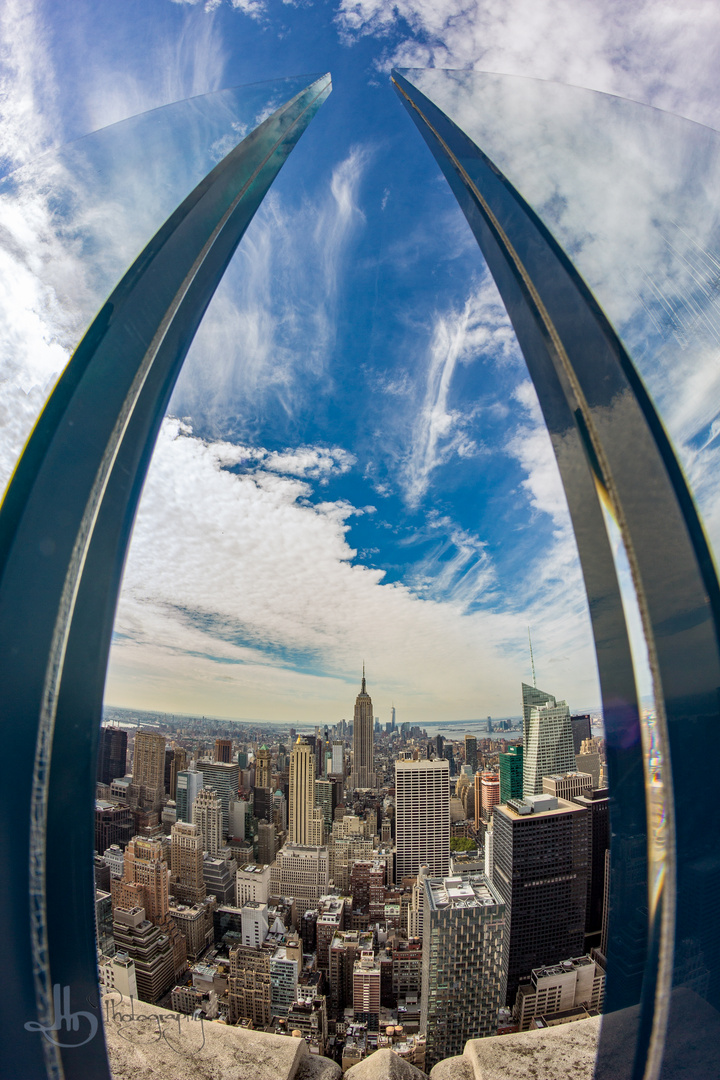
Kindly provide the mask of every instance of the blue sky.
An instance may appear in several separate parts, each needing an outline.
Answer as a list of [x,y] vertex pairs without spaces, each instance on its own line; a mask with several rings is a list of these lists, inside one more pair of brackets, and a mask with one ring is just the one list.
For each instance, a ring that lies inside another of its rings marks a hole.
[[[579,709],[599,702],[586,604],[562,491],[534,396],[507,318],[467,226],[429,153],[388,84],[392,64],[470,67],[559,79],[636,98],[718,127],[717,61],[720,19],[712,3],[619,5],[566,0],[460,4],[458,0],[342,3],[179,3],[163,0],[51,3],[5,0],[0,15],[5,57],[2,116],[5,169],[31,161],[44,151],[150,108],[229,86],[329,69],[335,88],[294,151],[245,238],[201,328],[178,383],[146,485],[120,600],[107,689],[110,704],[243,717],[328,723],[350,714],[363,658],[378,714],[386,720],[394,700],[400,721],[422,722],[519,713],[519,681],[528,678],[527,625],[531,623],[539,684]],[[1,482],[5,484],[25,436],[80,332],[98,285],[55,222],[47,193],[37,190],[20,215],[5,207],[1,279],[5,287],[2,427]],[[96,234],[124,252],[122,223],[109,219]],[[138,168],[136,199],[153,205],[152,172]]]

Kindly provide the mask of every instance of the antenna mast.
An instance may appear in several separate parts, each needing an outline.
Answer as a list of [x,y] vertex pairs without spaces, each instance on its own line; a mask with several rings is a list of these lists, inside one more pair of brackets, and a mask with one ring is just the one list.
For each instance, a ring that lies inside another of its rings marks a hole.
[[532,646],[531,636],[530,632],[530,628],[528,625],[528,634],[530,653],[531,664],[533,681],[533,685],[535,688],[537,687]]

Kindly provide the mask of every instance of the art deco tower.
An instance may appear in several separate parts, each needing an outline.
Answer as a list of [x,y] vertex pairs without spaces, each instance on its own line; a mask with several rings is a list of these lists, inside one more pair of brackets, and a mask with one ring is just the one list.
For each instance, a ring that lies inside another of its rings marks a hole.
[[356,699],[354,714],[353,741],[353,766],[349,786],[353,788],[376,788],[376,779],[374,768],[373,741],[373,726],[374,722],[372,701],[366,690],[365,668],[363,663],[363,672],[361,690]]
[[315,791],[315,758],[312,746],[299,736],[291,753],[289,774],[288,837],[290,843],[312,846],[321,846],[323,841],[323,817],[322,810],[316,806]]

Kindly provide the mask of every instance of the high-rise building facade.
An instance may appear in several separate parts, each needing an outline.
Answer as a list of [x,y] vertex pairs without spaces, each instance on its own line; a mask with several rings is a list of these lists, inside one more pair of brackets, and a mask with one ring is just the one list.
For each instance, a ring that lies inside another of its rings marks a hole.
[[258,861],[262,864],[270,864],[274,861],[277,848],[277,844],[275,827],[273,823],[263,820],[258,823]]
[[571,726],[573,737],[573,748],[576,755],[580,753],[583,741],[592,737],[591,728],[591,716],[588,714],[571,715]]
[[331,771],[332,775],[342,777],[344,773],[344,743],[335,739],[332,744],[332,758]]
[[200,828],[197,824],[176,821],[171,830],[171,884],[173,894],[179,902],[193,905],[206,897],[206,888],[203,878],[203,838]]
[[277,897],[293,897],[296,901],[298,916],[302,917],[308,909],[317,907],[320,897],[327,895],[329,883],[329,863],[327,846],[305,846],[291,843],[287,843],[278,853],[270,871],[269,895]]
[[199,791],[203,788],[204,780],[202,772],[191,766],[188,770],[182,770],[177,773],[176,786],[176,821],[192,822],[192,807]]
[[503,966],[503,947],[506,912],[505,903],[497,890],[480,872],[443,878],[423,877],[423,951],[420,1031],[426,1035],[426,1066],[428,1070],[441,1059],[463,1054],[467,1039],[496,1035],[498,1010],[504,1003],[506,990]]
[[151,1003],[157,1001],[172,988],[176,976],[172,941],[167,932],[150,921],[142,907],[125,908],[115,907],[113,914],[113,933],[117,951],[134,961],[137,991],[139,999]]
[[523,798],[523,757],[524,749],[522,745],[508,747],[508,752],[499,752],[500,794],[500,802],[504,803],[511,799]]
[[236,1025],[240,1019],[251,1019],[254,1027],[262,1031],[271,1023],[271,986],[270,953],[252,947],[240,946],[230,951],[229,1002],[228,1022]]
[[603,925],[604,908],[606,856],[610,842],[610,825],[609,790],[603,787],[574,796],[573,801],[586,808],[588,815],[589,858],[589,872],[586,917],[586,949],[600,944],[600,937]]
[[315,781],[315,758],[311,744],[299,737],[290,756],[288,820],[288,837],[290,843],[314,846],[323,845],[323,812],[316,804]]
[[132,775],[132,781],[128,789],[128,802],[133,809],[156,811],[162,807],[165,794],[165,736],[156,732],[140,729],[135,736]]
[[568,773],[547,775],[543,777],[543,793],[558,797],[568,801],[573,800],[576,796],[592,790],[592,776],[588,773],[574,771]]
[[227,763],[231,763],[232,759],[232,740],[228,738],[216,738],[215,743],[215,747],[214,758],[216,762]]
[[127,751],[127,732],[119,728],[102,726],[100,732],[97,768],[97,781],[103,784],[110,785],[113,779],[124,776],[126,771]]
[[353,731],[353,757],[352,772],[348,783],[351,788],[367,789],[376,787],[376,778],[374,770],[374,722],[372,701],[366,690],[365,670],[363,664],[363,672],[361,690],[356,699],[354,712]]
[[559,702],[551,695],[523,683],[523,792],[524,796],[543,794],[543,776],[574,771],[576,767],[569,707],[564,701]]
[[239,766],[235,763],[198,761],[197,768],[203,773],[204,785],[212,788],[220,798],[222,807],[222,821],[223,839],[229,832],[229,805],[231,800],[237,797],[239,785]]
[[492,815],[492,808],[500,802],[500,778],[498,774],[493,772],[485,771],[481,777],[481,815],[484,822],[488,822]]
[[604,998],[605,970],[588,955],[567,959],[559,964],[533,969],[529,982],[520,985],[513,1008],[513,1015],[520,1031],[531,1030],[533,1019],[541,1016],[546,1022],[559,1014],[584,1006],[586,1010],[601,1011]]
[[583,952],[584,944],[588,867],[587,811],[581,806],[549,796],[532,796],[497,806],[493,815],[493,883],[506,905],[506,929],[504,941],[504,963],[507,976],[507,1005],[513,1004],[519,983],[536,967],[555,963]]
[[132,837],[134,833],[133,815],[128,806],[109,803],[103,800],[96,800],[95,809],[95,849],[99,854],[115,844],[124,848]]
[[188,764],[187,757],[187,751],[180,747],[175,747],[171,764],[169,794],[171,800],[176,801],[177,797],[177,779],[178,773],[186,769]]
[[136,836],[128,843],[124,856],[124,869],[122,882],[112,882],[112,890],[114,906],[128,907],[128,896],[123,894],[122,885],[131,884],[142,888],[142,905],[149,920],[157,926],[165,922],[168,909],[169,887],[169,868],[163,858],[163,842],[156,839],[147,839]]
[[264,788],[270,788],[271,784],[271,761],[270,752],[267,746],[263,744],[259,749],[255,758],[255,787]]
[[404,877],[417,877],[421,865],[428,865],[430,876],[443,877],[447,875],[449,868],[450,816],[449,765],[445,759],[426,760],[395,761],[396,810],[396,882],[401,883]]
[[366,1023],[369,1031],[378,1031],[379,1027],[381,996],[381,967],[372,949],[361,951],[359,957],[353,963],[353,1002],[354,1018],[357,1022]]
[[465,736],[465,763],[472,768],[473,775],[477,770],[478,766],[477,743],[477,737],[467,734]]
[[218,855],[223,845],[222,812],[222,806],[219,795],[212,789],[207,786],[199,791],[193,804],[192,815],[193,824],[198,827],[202,839],[203,851],[213,856]]

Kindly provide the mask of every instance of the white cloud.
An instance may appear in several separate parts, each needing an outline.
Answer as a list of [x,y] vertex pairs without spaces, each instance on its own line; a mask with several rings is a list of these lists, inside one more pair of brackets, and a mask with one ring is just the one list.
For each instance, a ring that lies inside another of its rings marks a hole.
[[[261,471],[239,475],[226,470],[227,446],[198,440],[176,421],[166,420],[153,458],[133,538],[118,615],[107,690],[108,700],[189,711],[208,710],[202,703],[214,700],[214,710],[231,715],[262,715],[272,718],[313,717],[319,706],[337,716],[348,713],[348,682],[364,654],[374,683],[403,703],[417,720],[504,712],[508,686],[516,685],[518,655],[524,652],[525,614],[475,612],[466,615],[462,589],[451,603],[421,598],[406,586],[383,583],[383,572],[353,564],[354,552],[347,542],[348,517],[357,511],[345,501],[310,505],[308,481]],[[553,609],[537,615],[549,650],[559,645],[564,686],[580,701],[594,700],[594,681],[577,673],[593,669],[587,634],[572,634],[566,609],[561,620]],[[457,535],[464,559],[482,552],[474,538]]]
[[251,428],[270,395],[291,415],[321,375],[326,374],[334,342],[348,247],[364,218],[356,203],[367,160],[367,152],[354,147],[332,172],[328,184],[314,202],[308,199],[292,210],[271,190],[247,231],[237,255],[229,267],[204,318],[178,382],[171,408],[177,414],[191,414],[211,427],[225,422],[229,401]]
[[634,5],[615,0],[398,0],[340,0],[337,19],[342,34],[349,40],[360,33],[394,38],[382,66],[470,68],[556,80],[635,98],[717,126],[720,102],[717,75],[720,41],[720,16],[713,0],[692,0],[680,6],[672,0],[642,0]]
[[479,451],[470,429],[472,415],[449,405],[452,381],[458,364],[472,363],[484,356],[497,364],[517,361],[519,357],[515,336],[494,284],[487,273],[477,288],[471,293],[462,309],[437,315],[434,320],[428,354],[424,397],[413,427],[411,446],[406,458],[404,482],[406,497],[411,506],[417,505],[428,489],[433,471],[453,457],[469,457]]
[[3,43],[2,62],[0,69],[0,163],[4,172],[17,168],[48,148],[58,136],[58,118],[54,105],[55,91],[54,70],[50,58],[46,32],[37,5],[30,0],[6,0],[0,7],[0,39]]

